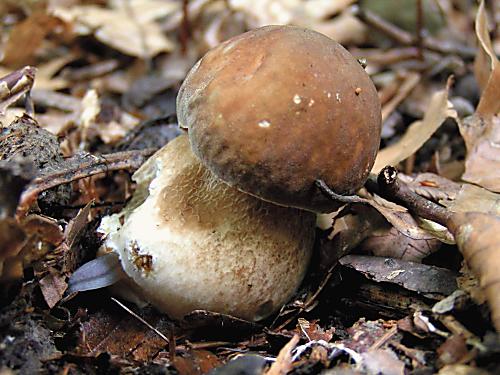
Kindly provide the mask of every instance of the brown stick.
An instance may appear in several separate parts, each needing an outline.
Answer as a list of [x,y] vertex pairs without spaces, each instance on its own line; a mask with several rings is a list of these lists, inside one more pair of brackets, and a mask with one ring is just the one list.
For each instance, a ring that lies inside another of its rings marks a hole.
[[139,168],[149,156],[153,154],[156,150],[152,149],[147,149],[143,150],[139,150],[120,152],[99,156],[92,156],[85,161],[76,165],[72,164],[70,159],[67,167],[55,172],[36,178],[30,182],[20,198],[16,216],[18,219],[24,217],[41,192],[55,187],[64,184],[101,173],[106,173],[110,171],[126,170],[133,171]]

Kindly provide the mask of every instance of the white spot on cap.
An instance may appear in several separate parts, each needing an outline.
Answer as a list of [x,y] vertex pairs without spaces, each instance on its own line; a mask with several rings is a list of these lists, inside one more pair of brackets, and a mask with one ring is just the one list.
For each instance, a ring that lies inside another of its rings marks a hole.
[[340,104],[341,102],[341,100],[340,95],[337,91],[336,95],[336,99]]
[[266,120],[263,120],[258,123],[259,127],[264,128],[266,128],[270,127],[271,123],[270,122]]
[[309,103],[308,104],[309,107],[312,107],[315,102],[314,99],[310,99]]
[[331,92],[328,92],[327,95],[328,98],[331,98],[332,95]]
[[293,102],[298,105],[299,104],[300,104],[302,100],[300,96],[297,93],[293,98]]

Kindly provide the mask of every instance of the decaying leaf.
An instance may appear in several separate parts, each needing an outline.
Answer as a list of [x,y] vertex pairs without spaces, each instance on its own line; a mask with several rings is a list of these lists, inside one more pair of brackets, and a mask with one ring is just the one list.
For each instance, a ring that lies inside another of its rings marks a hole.
[[454,199],[450,200],[443,200],[439,202],[447,207],[454,212],[481,212],[500,216],[500,194],[492,192],[483,188],[469,184],[463,184],[462,187]]
[[76,6],[69,8],[60,7],[53,10],[53,15],[69,23],[74,23],[76,31],[83,35],[92,34],[99,40],[126,54],[143,58],[153,57],[161,52],[167,52],[173,49],[173,44],[162,31],[160,25],[154,21],[177,10],[180,3],[167,1],[151,0],[132,0],[130,1],[111,1],[113,7],[109,9],[92,5],[84,6]]
[[49,308],[53,308],[61,299],[63,295],[67,288],[67,284],[64,277],[60,276],[55,272],[50,272],[39,281],[39,282],[42,293],[47,304]]
[[[476,184],[495,192],[500,192],[500,69],[500,64],[492,48],[487,28],[483,0],[476,18],[476,33],[481,45],[476,62],[476,67],[481,67],[475,71],[481,71],[481,76],[477,77],[479,82],[484,87],[479,104],[474,115],[464,120],[460,126],[460,131],[465,141],[467,149],[467,155],[465,167],[465,172],[462,177],[465,180]],[[483,72],[488,72],[487,79]]]
[[497,331],[500,331],[500,297],[498,290],[500,283],[500,279],[498,270],[500,269],[500,254],[498,246],[500,242],[500,216],[482,213],[469,212],[467,213],[457,213],[452,215],[449,225],[455,236],[456,242],[469,266],[474,273],[478,276],[481,286],[485,293],[490,306],[493,323]]
[[488,83],[491,74],[495,69],[498,64],[498,59],[494,50],[492,44],[489,34],[487,14],[485,8],[485,1],[481,0],[476,16],[475,23],[475,31],[479,46],[474,64],[474,72],[478,83],[481,89],[484,90]]
[[400,285],[406,289],[417,292],[435,299],[435,295],[447,296],[457,289],[456,278],[455,274],[449,270],[433,266],[399,260],[395,259],[354,255],[349,255],[340,259],[340,263],[344,266],[355,269],[360,272],[368,278],[373,279],[378,282],[386,282]]
[[414,239],[402,234],[393,226],[388,228],[381,228],[375,231],[364,241],[359,245],[359,250],[366,254],[371,254],[380,257],[388,257],[415,262],[419,262],[424,258],[431,254],[440,248],[441,242],[436,239]]

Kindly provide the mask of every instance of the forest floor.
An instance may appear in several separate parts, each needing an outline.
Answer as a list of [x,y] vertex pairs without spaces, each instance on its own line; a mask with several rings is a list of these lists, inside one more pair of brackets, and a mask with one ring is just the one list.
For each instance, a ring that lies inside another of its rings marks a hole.
[[[450,0],[361,1],[293,0],[7,0],[0,3],[0,295],[0,374],[203,374],[211,371],[215,374],[500,374],[500,300],[498,272],[500,263],[500,3],[496,1]],[[136,187],[131,175],[157,150],[182,133],[177,123],[175,102],[178,90],[188,71],[205,52],[232,36],[267,24],[292,24],[316,30],[343,44],[357,59],[361,59],[377,88],[382,106],[381,145],[370,180],[355,200],[334,213],[318,215],[314,252],[306,277],[290,302],[269,318],[257,323],[200,309],[176,321],[150,306],[139,307],[106,289],[70,292],[68,286],[75,271],[95,258],[103,240],[97,230],[103,216],[119,212],[131,198]]]

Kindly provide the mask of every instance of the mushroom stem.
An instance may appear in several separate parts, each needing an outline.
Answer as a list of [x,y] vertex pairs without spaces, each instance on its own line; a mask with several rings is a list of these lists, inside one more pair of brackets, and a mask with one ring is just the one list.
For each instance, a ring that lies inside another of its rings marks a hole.
[[306,211],[274,205],[239,191],[216,178],[192,153],[187,136],[183,135],[170,142],[133,175],[139,186],[134,197],[124,212],[103,219],[99,230],[107,236],[104,247],[118,253],[124,270],[139,291],[138,297],[149,301],[173,318],[181,318],[192,310],[203,309],[231,315],[253,321],[263,319],[279,309],[297,289],[306,271],[313,247],[315,215]]

